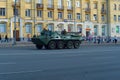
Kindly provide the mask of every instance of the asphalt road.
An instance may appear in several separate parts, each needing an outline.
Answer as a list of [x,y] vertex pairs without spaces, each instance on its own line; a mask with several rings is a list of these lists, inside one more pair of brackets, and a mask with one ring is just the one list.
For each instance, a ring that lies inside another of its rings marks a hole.
[[26,48],[28,47],[10,48],[0,48],[0,80],[120,80],[120,45],[108,45],[106,46],[83,46],[79,49],[72,49],[54,50],[36,50],[36,48],[32,47]]

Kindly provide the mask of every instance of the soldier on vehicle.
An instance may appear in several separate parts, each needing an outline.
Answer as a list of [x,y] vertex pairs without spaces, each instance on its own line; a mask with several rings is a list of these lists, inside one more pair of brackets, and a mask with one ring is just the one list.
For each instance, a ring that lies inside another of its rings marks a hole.
[[64,29],[61,33],[62,35],[66,35],[67,31],[66,33],[66,29]]

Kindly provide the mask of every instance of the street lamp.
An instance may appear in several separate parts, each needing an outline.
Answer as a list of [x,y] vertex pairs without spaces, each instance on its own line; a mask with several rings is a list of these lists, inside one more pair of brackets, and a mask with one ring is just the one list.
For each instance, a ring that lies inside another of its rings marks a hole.
[[14,5],[15,3],[14,8],[14,33],[13,36],[14,34],[13,41],[13,45],[16,45],[16,2],[18,1],[15,0]]
[[76,11],[75,8],[76,10],[76,6],[75,2],[77,1],[74,0],[74,30],[76,33]]
[[36,23],[36,2],[34,0],[34,35],[36,35],[35,33],[36,29],[35,31]]
[[110,1],[106,0],[106,11],[107,17],[106,15],[107,21],[107,36],[110,36],[109,32],[110,34],[109,23],[109,13],[108,15],[109,11],[108,13],[109,9],[109,2]]

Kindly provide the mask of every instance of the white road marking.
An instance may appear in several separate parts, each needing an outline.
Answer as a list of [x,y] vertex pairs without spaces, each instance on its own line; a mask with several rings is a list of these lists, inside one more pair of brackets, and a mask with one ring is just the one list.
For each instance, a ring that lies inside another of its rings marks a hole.
[[14,74],[18,74],[29,73],[42,72],[44,70],[36,70],[32,71],[24,71],[12,72],[6,72],[0,73],[0,75],[7,75]]
[[9,64],[13,65],[11,64],[17,64],[15,63],[9,62],[7,63],[0,63],[0,65],[11,65]]
[[116,51],[120,51],[117,49],[111,50],[107,49],[109,50],[90,50],[86,51],[88,50],[84,51],[80,51],[82,50],[77,51],[77,50],[72,52],[71,50],[69,51],[55,51],[53,50],[52,52],[52,50],[48,52],[49,51],[41,52],[40,51],[37,53],[32,52],[34,53],[21,53],[23,52],[19,53],[21,52],[17,53],[13,53],[7,54],[9,53],[5,54],[0,54],[0,56],[19,56],[28,55],[26,56],[31,55],[42,55],[40,54],[44,55],[51,54],[51,55],[58,54],[66,54],[70,53],[68,54],[72,53],[76,54],[74,53],[89,53],[102,52],[107,52]]

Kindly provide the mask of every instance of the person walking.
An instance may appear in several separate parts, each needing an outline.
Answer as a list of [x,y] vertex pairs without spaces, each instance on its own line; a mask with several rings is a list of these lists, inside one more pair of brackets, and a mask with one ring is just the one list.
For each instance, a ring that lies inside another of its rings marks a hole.
[[8,38],[6,34],[5,38],[5,42],[8,42]]
[[1,33],[0,35],[0,42],[2,42]]
[[100,44],[100,36],[98,36],[98,40],[97,38],[98,41],[98,44]]
[[117,42],[117,37],[115,35],[114,39],[115,45]]

